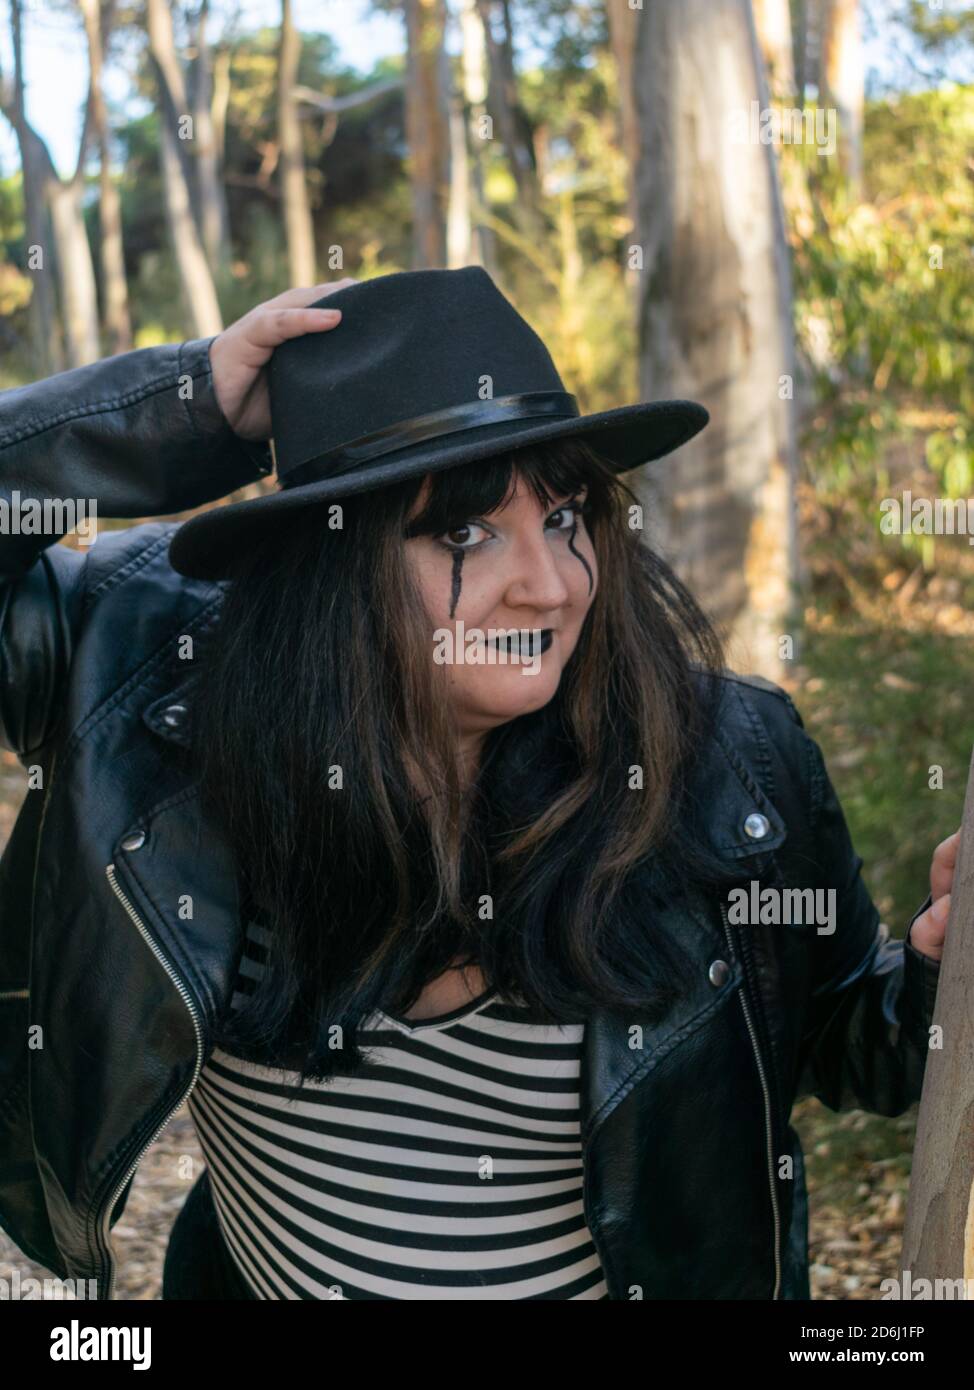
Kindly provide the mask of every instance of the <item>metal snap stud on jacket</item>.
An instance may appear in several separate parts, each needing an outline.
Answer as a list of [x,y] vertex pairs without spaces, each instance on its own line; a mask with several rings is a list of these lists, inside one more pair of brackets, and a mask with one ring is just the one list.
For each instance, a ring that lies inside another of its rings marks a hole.
[[710,964],[708,975],[711,984],[717,987],[721,986],[726,983],[730,975],[730,968],[727,962],[719,958]]
[[121,842],[121,848],[126,851],[135,851],[143,847],[146,840],[146,834],[142,831],[138,831],[126,836]]
[[753,839],[760,839],[766,837],[770,829],[770,824],[767,818],[759,813],[750,813],[745,820],[743,827],[746,834]]
[[169,706],[163,711],[162,718],[163,722],[170,728],[181,728],[185,723],[188,712],[187,707],[183,704],[174,704]]

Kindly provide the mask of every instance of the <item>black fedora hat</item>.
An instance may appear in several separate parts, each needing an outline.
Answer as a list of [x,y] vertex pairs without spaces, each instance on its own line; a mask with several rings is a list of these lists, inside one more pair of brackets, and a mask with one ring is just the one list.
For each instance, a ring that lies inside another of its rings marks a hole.
[[699,432],[710,419],[703,405],[682,399],[645,402],[582,416],[574,395],[567,393],[545,344],[480,266],[397,272],[348,286],[316,301],[314,305],[340,308],[344,313],[337,328],[288,340],[275,350],[267,367],[278,491],[255,499],[211,509],[187,521],[174,533],[168,554],[174,569],[190,577],[219,580],[230,573],[235,554],[272,531],[285,535],[293,510],[370,491],[407,478],[561,438],[584,440],[621,473],[670,453]]

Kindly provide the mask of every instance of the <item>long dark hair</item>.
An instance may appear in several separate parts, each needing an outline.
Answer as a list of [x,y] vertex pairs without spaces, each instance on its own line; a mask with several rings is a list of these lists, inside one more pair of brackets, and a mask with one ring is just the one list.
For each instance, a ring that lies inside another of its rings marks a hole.
[[[548,1022],[579,1020],[595,1006],[652,1020],[665,1011],[682,984],[682,961],[653,937],[649,881],[670,895],[689,874],[706,878],[714,867],[705,847],[689,838],[678,816],[693,764],[711,729],[723,656],[721,639],[691,594],[630,523],[638,499],[584,442],[562,441],[435,473],[422,514],[408,522],[422,477],[342,500],[340,515],[319,504],[294,512],[282,537],[270,537],[240,556],[200,664],[192,733],[204,804],[226,831],[239,869],[244,907],[268,934],[263,977],[242,1008],[226,1016],[216,1041],[320,1079],[361,1066],[355,1026],[375,1008],[408,1013],[424,986],[458,959],[479,964],[488,986],[531,1006]],[[504,504],[518,475],[546,505],[588,487],[582,513],[597,555],[600,581],[575,650],[551,702],[489,733],[475,785],[464,798],[442,668],[431,660],[430,621],[404,559],[404,535],[438,535]],[[408,769],[420,768],[431,793],[422,798]],[[633,873],[651,863],[656,879]]]

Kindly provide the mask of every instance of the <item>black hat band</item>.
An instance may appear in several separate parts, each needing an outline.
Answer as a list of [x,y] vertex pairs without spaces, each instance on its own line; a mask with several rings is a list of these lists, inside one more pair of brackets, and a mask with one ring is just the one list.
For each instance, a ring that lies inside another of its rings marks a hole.
[[474,403],[466,403],[421,415],[360,437],[293,468],[279,481],[282,489],[342,476],[367,461],[419,442],[513,419],[538,417],[567,418],[580,416],[580,411],[575,394],[562,391],[538,391],[512,394]]

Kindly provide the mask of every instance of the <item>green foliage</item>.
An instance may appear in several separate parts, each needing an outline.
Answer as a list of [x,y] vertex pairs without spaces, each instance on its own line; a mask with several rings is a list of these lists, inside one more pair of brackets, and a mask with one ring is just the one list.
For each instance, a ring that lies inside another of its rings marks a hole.
[[[847,618],[810,636],[806,658],[816,677],[814,691],[799,690],[794,697],[812,734],[820,741],[856,847],[867,867],[862,870],[882,915],[899,937],[928,892],[930,859],[935,845],[957,829],[962,812],[971,745],[967,692],[974,677],[974,650],[949,631],[897,631],[892,625]],[[944,787],[938,791],[929,786],[929,768],[944,768]]]
[[[795,235],[796,321],[801,344],[814,369],[818,402],[805,450],[807,474],[820,495],[851,495],[876,517],[877,487],[888,483],[881,460],[896,443],[915,440],[941,494],[955,497],[969,490],[974,459],[968,422],[974,406],[974,187],[964,153],[974,144],[974,87],[951,87],[869,104],[865,142],[866,202],[849,201],[835,173],[810,173],[817,225],[811,235]],[[926,547],[921,536],[903,536],[906,548]]]

